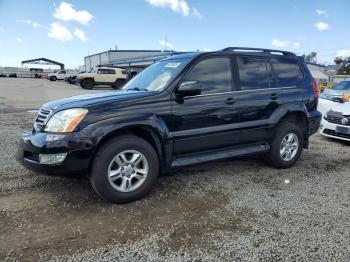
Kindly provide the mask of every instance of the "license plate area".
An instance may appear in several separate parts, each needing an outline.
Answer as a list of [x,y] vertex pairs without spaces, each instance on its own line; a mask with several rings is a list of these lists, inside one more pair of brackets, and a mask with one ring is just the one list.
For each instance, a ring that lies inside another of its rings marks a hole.
[[346,127],[338,126],[336,126],[336,131],[337,133],[346,134],[346,135],[350,134],[350,128]]

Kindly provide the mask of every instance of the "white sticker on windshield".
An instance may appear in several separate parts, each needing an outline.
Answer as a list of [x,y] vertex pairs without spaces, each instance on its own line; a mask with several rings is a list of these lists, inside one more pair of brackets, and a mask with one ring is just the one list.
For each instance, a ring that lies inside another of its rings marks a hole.
[[174,68],[178,67],[181,63],[169,63],[165,65],[165,67],[169,67]]

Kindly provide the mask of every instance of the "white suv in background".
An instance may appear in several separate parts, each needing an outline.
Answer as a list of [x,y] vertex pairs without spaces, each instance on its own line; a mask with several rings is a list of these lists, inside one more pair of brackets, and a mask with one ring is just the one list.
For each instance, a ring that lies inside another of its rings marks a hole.
[[91,89],[97,85],[108,85],[116,89],[120,88],[127,82],[129,78],[129,73],[125,70],[120,68],[102,67],[97,68],[93,68],[88,72],[81,74],[77,75],[77,80],[76,82],[80,84],[82,88],[87,89]]
[[48,74],[48,80],[54,81],[59,80],[64,80],[66,76],[74,74],[76,74],[76,72],[75,71],[65,70],[61,70],[57,71],[53,73]]

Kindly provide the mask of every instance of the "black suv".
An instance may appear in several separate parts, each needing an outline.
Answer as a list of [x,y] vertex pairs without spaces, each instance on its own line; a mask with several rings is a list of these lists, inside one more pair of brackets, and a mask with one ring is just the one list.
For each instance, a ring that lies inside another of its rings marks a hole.
[[317,111],[318,95],[317,86],[303,60],[290,52],[264,49],[239,48],[234,47],[215,52],[193,53],[170,57],[155,63],[144,70],[118,91],[72,97],[47,103],[40,109],[32,131],[24,133],[20,143],[19,158],[24,165],[32,169],[52,173],[62,172],[87,171],[93,188],[102,198],[115,203],[129,202],[140,198],[150,191],[157,179],[158,175],[178,167],[233,157],[262,154],[270,164],[278,168],[288,168],[295,164],[299,158],[303,149],[308,147],[309,136],[318,130],[322,115]]

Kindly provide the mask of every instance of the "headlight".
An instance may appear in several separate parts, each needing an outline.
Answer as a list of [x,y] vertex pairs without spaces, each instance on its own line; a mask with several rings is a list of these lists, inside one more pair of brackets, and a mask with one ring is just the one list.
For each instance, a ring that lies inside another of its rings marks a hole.
[[83,108],[74,108],[65,110],[56,113],[51,117],[45,127],[44,131],[51,132],[72,132],[85,116],[87,114],[88,110]]

